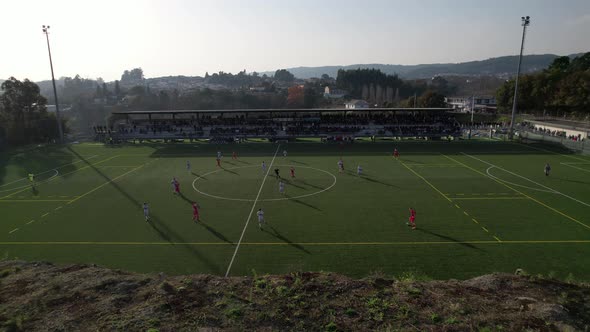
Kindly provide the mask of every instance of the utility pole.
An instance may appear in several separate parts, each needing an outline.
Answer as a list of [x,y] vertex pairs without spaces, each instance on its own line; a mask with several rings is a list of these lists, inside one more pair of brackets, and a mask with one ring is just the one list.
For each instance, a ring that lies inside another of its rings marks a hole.
[[471,125],[473,128],[474,116],[474,109],[475,105],[474,100],[474,95],[472,96],[471,111]]
[[526,29],[530,24],[530,15],[525,17],[521,17],[523,29],[519,60],[517,69],[517,73],[515,81],[515,90],[513,100],[513,104],[511,120],[509,130],[509,138],[512,139],[514,135],[514,126],[517,104],[518,82],[520,73],[523,53],[525,37],[526,33]]
[[50,27],[49,25],[47,26],[43,25],[42,28],[43,33],[46,35],[47,44],[49,56],[53,87],[56,110],[56,118],[58,127],[59,135],[59,142],[63,144],[63,132],[60,114],[59,108],[59,104],[58,99],[56,87],[52,62],[52,59],[50,47],[48,35],[48,31]]

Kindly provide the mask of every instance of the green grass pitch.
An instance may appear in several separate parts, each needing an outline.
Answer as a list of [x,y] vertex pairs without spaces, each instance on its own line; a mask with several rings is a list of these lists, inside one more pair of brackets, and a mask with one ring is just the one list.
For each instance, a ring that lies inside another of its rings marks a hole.
[[[590,157],[570,154],[555,147],[486,141],[470,142],[417,142],[338,144],[303,143],[222,145],[204,144],[152,144],[111,146],[84,144],[4,152],[0,158],[0,253],[3,257],[64,263],[83,262],[142,272],[165,272],[170,274],[203,273],[238,275],[313,270],[333,271],[356,277],[378,272],[394,276],[410,271],[436,278],[466,278],[495,271],[514,272],[518,267],[530,272],[590,280]],[[202,223],[193,223],[191,204],[194,200],[200,205]],[[417,210],[417,230],[412,230],[407,224],[410,206]],[[274,168],[279,168],[286,185],[285,195],[279,193]],[[258,208],[264,209],[267,225],[260,231],[256,214]],[[170,182],[173,176],[180,181],[182,196],[173,195]],[[148,201],[151,212],[151,222],[145,223],[141,205]],[[34,190],[25,178],[30,171],[37,175]],[[223,152],[222,168],[215,167],[216,150]],[[551,176],[545,176],[542,169],[548,161],[552,167]],[[338,172],[337,161],[342,156],[346,172]],[[395,146],[402,156],[397,160],[390,155]],[[263,160],[269,168],[268,176],[260,167]],[[288,171],[295,166],[296,178],[291,178]],[[363,175],[356,175],[357,165],[362,165]],[[238,160],[231,159],[232,151],[237,151]],[[190,172],[186,168],[187,159],[192,165]]]

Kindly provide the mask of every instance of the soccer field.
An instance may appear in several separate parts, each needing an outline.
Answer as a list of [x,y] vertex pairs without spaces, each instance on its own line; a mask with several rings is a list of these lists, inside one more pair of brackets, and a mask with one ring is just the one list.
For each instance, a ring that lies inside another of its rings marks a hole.
[[[202,273],[241,275],[313,270],[332,271],[356,277],[377,273],[396,275],[411,272],[435,278],[466,278],[490,272],[514,272],[517,268],[536,273],[590,280],[590,157],[570,154],[555,147],[486,141],[469,142],[422,142],[362,143],[347,145],[304,143],[220,145],[191,143],[106,146],[92,143],[5,153],[0,158],[0,249],[3,257],[64,263],[83,262],[142,272],[163,272],[171,274]],[[407,224],[410,206],[417,210],[417,230],[412,230]],[[192,201],[199,203],[202,223],[192,222]],[[286,184],[285,195],[279,193],[274,168],[278,169]],[[267,226],[259,230],[256,210],[264,209]],[[182,195],[173,195],[170,182],[174,176],[178,179]],[[144,222],[142,202],[150,205],[151,222]],[[25,176],[32,171],[36,176],[36,186],[33,190]],[[215,155],[219,149],[223,154],[221,169],[216,166]],[[552,167],[551,176],[545,177],[542,169],[548,161]],[[341,156],[346,170],[339,173],[336,163]],[[391,156],[394,146],[400,151],[399,161]],[[357,164],[363,167],[363,175],[356,175]],[[290,166],[295,168],[295,179],[289,176]],[[263,160],[269,168],[266,174],[261,167]],[[232,151],[238,152],[238,160],[232,160]],[[190,172],[186,168],[187,159],[192,165]]]

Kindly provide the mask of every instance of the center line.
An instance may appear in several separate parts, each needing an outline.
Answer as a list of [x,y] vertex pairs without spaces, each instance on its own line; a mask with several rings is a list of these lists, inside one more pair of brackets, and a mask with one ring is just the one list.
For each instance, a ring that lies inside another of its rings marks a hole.
[[250,212],[247,219],[239,240],[237,244],[233,255],[226,272],[225,277],[228,277],[235,258],[240,246],[242,240],[252,215],[256,206],[256,204],[262,191],[265,182],[271,169],[275,159],[281,145],[279,144],[271,161],[268,167],[265,175],[262,182],[257,195],[254,201]]

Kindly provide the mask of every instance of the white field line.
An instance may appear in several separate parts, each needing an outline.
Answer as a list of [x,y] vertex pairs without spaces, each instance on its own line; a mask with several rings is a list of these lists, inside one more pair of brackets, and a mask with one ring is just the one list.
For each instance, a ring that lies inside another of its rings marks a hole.
[[536,188],[531,187],[510,182],[495,176],[491,174],[490,170],[494,168],[495,168],[495,166],[491,166],[486,169],[486,171],[487,175],[493,179],[505,183],[515,186],[524,188],[537,191],[551,193],[556,194],[556,192],[554,191]]
[[[334,179],[331,185],[321,190],[312,193],[291,197],[280,198],[262,199],[257,200],[263,202],[270,201],[276,201],[289,200],[303,198],[311,196],[320,194],[330,189],[336,185],[337,181],[336,176],[329,172],[322,169],[306,166],[296,166],[299,168],[303,168],[316,170],[325,173],[329,175]],[[209,175],[223,171],[223,169],[219,169],[204,174],[198,177],[192,182],[192,186],[195,191],[203,195],[214,198],[218,199],[234,201],[253,202],[255,199],[236,198],[226,197],[210,194],[200,190],[196,187],[196,183],[199,179],[204,178]],[[249,166],[241,166],[229,168],[225,168],[225,170],[230,170],[248,168],[261,167],[258,165],[251,165]],[[279,167],[290,167],[296,165],[287,165],[281,164],[275,166]]]
[[[31,184],[29,183],[26,184],[21,186],[8,189],[0,190],[0,192],[8,192],[18,190],[23,188],[27,188],[31,187]],[[52,176],[45,180],[43,180],[36,183],[43,183],[50,180],[55,177],[59,175],[59,171],[56,169],[52,170],[55,172]],[[23,179],[15,181],[7,184],[6,185],[18,182],[22,180]],[[48,173],[46,172],[45,172],[43,173]]]
[[[81,171],[88,168],[107,161],[117,157],[119,156],[117,155],[111,157],[89,165],[76,169],[76,170],[53,177],[47,179],[36,183],[38,185],[43,183],[47,183],[57,179],[62,178],[66,175],[67,175]],[[4,199],[25,191],[29,189],[29,185],[27,187],[2,197],[0,197],[0,200]],[[86,161],[87,160],[82,160],[78,162]],[[59,168],[63,167],[62,165],[61,167],[57,167]]]
[[[66,166],[71,165],[85,161],[83,160],[78,160],[78,161],[62,165],[52,169],[39,173],[35,174],[35,176],[38,176],[43,174],[48,173],[52,171],[56,171],[57,169],[62,168]],[[0,185],[0,187],[6,186],[17,182],[23,181],[28,179],[29,178],[25,177],[5,184]],[[91,159],[96,157],[99,155],[92,155],[85,159]],[[11,190],[15,189],[14,187],[13,189],[9,189]],[[53,177],[57,175],[52,176]]]
[[528,181],[535,184],[540,187],[544,188],[556,194],[562,195],[563,196],[572,200],[588,207],[590,207],[590,204],[587,203],[579,200],[566,194],[560,192],[554,189],[548,187],[537,182],[520,175],[502,168],[473,156],[463,153],[461,153],[473,159],[477,160],[490,166],[492,166],[513,175]]
[[267,171],[264,177],[262,182],[255,200],[254,201],[250,212],[247,219],[239,240],[237,244],[231,260],[229,264],[225,275],[226,278],[229,274],[237,253],[250,220],[253,213],[255,209],[256,205],[261,193],[265,182],[271,169],[275,159],[280,147],[279,143],[270,164],[267,168]]
[[[559,163],[561,164],[565,166],[566,166],[579,170],[586,172],[590,172],[590,170],[581,168],[582,167],[579,167],[572,165],[574,163]],[[575,163],[578,164],[584,164],[582,163]]]
[[589,160],[570,155],[564,154],[557,152],[549,150],[542,148],[532,146],[520,143],[519,146],[523,145],[524,146],[528,148],[533,149],[540,151],[548,152],[553,154],[558,155],[569,158],[582,161],[588,162]]

